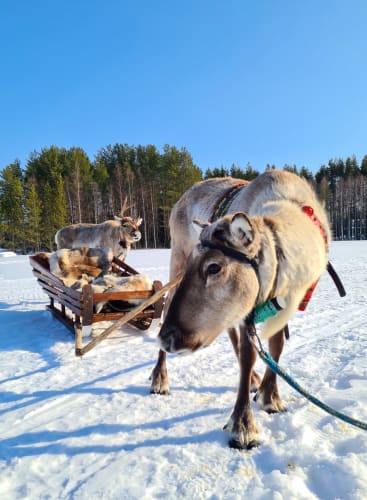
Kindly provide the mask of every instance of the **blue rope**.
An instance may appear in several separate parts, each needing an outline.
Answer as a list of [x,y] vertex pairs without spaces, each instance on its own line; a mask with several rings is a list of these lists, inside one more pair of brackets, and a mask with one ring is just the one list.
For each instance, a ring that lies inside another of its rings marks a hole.
[[253,341],[252,335],[249,335],[249,340],[254,346],[262,360],[269,366],[271,370],[285,380],[293,388],[314,404],[328,413],[347,423],[363,430],[367,430],[367,423],[361,421],[348,416],[334,409],[313,396],[301,386],[277,364],[270,354],[265,351],[262,347],[259,337],[256,335],[260,345],[259,349]]

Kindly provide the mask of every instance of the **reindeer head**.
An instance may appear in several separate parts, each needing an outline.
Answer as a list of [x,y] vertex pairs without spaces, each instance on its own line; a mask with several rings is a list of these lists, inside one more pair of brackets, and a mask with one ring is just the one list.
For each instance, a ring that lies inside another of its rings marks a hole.
[[142,218],[133,218],[125,215],[128,209],[127,202],[127,197],[125,197],[123,204],[121,208],[120,216],[114,216],[115,220],[119,221],[121,225],[120,235],[121,239],[119,243],[123,249],[129,249],[132,243],[138,242],[141,238],[141,233],[139,229],[138,229],[142,222]]
[[[168,352],[194,351],[199,348],[207,346],[226,328],[238,324],[254,307],[259,291],[259,283],[256,269],[251,263],[261,247],[256,220],[251,219],[242,212],[231,216],[227,216],[212,224],[203,224],[195,220],[194,224],[200,231],[200,242],[189,257],[184,277],[174,296],[159,335],[162,348]],[[228,255],[219,248],[233,248],[243,256],[243,262]]]
[[131,217],[122,217],[115,216],[115,220],[119,221],[121,225],[120,235],[121,239],[120,244],[123,248],[125,248],[135,242],[139,241],[141,238],[141,233],[139,227],[142,222],[142,218],[139,217],[135,219]]

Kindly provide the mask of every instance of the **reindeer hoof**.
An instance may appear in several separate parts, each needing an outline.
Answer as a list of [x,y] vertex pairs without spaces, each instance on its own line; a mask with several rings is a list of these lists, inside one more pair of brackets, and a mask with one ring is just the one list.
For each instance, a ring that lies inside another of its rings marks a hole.
[[276,409],[271,406],[263,408],[266,413],[270,414],[283,413],[287,412],[287,408],[285,407],[284,406],[282,410]]
[[168,377],[164,374],[157,372],[154,370],[149,378],[152,382],[151,381],[150,394],[168,395],[170,394]]
[[286,405],[283,401],[279,396],[278,393],[270,394],[266,394],[262,391],[258,390],[255,395],[253,399],[259,406],[263,410],[269,414],[279,413],[288,411]]
[[230,448],[241,450],[249,450],[260,445],[260,442],[258,438],[258,430],[254,422],[252,424],[245,426],[243,421],[234,421],[232,416],[224,427],[224,429],[229,435],[229,439],[228,443]]
[[153,379],[150,390],[151,395],[152,394],[164,395],[168,395],[170,394],[168,382],[164,382],[161,380]]
[[261,442],[255,439],[251,440],[249,443],[245,444],[241,442],[237,439],[232,439],[230,440],[229,441],[229,447],[234,449],[243,450],[249,450],[256,447],[260,446]]
[[150,392],[151,394],[166,395],[170,395],[170,391],[167,389],[161,389],[153,387],[151,387]]

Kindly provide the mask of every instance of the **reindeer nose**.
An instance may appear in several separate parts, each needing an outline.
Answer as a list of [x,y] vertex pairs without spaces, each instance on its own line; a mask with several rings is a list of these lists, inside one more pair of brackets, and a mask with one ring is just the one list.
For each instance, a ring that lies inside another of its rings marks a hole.
[[180,336],[180,330],[178,327],[167,322],[164,322],[159,333],[158,337],[160,341],[161,346],[164,351],[172,353],[176,351],[175,344],[175,339],[178,339]]

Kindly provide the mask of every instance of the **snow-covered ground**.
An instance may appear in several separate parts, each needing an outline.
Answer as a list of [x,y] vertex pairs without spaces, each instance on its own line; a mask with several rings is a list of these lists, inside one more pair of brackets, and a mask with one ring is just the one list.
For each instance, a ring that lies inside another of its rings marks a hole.
[[[167,397],[150,395],[148,379],[156,359],[157,320],[145,334],[123,326],[81,359],[74,356],[74,340],[68,330],[45,310],[47,299],[33,276],[26,256],[10,256],[0,259],[0,498],[5,499],[193,499],[367,499],[367,433],[344,423],[312,405],[283,381],[279,382],[281,394],[288,403],[288,413],[269,415],[254,407],[255,418],[261,429],[262,447],[242,452],[227,448],[227,438],[222,429],[232,410],[236,395],[238,367],[228,338],[224,333],[207,349],[190,356],[167,358],[172,394]],[[280,363],[301,385],[334,408],[367,422],[367,242],[333,242],[331,249],[331,260],[347,289],[347,296],[341,300],[329,275],[323,276],[306,312],[297,314],[290,324],[291,338],[287,343]],[[168,281],[169,250],[139,250],[130,252],[127,262],[135,268],[164,283]],[[258,360],[256,368],[263,373],[262,361]]]

